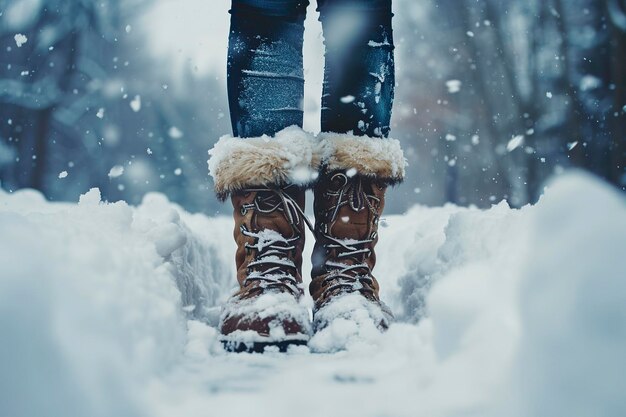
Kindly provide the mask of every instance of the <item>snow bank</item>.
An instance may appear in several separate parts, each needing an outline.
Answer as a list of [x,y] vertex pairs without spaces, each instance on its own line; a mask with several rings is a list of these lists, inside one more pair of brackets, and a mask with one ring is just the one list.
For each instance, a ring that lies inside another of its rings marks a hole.
[[[94,189],[81,197],[79,205],[46,203],[35,191],[21,191],[11,195],[0,192],[0,331],[0,416],[108,416],[143,415],[146,405],[142,403],[141,384],[177,362],[186,342],[186,309],[194,317],[206,317],[225,284],[230,285],[231,269],[218,253],[218,242],[223,241],[225,222],[187,215],[184,222],[180,218],[181,211],[158,195],[148,195],[140,207],[135,209],[122,202],[107,204],[101,203],[99,190]],[[209,229],[204,238],[190,234],[188,226]]]
[[[428,379],[426,387],[415,399],[424,415],[587,416],[591,415],[618,416],[626,413],[626,303],[626,199],[608,186],[580,172],[561,177],[549,186],[546,194],[536,206],[511,211],[504,202],[486,211],[448,207],[441,209],[414,208],[407,215],[416,221],[395,217],[389,220],[391,232],[384,237],[382,253],[393,255],[385,260],[386,272],[391,274],[393,265],[406,265],[392,298],[396,310],[409,322],[421,321],[415,332],[424,336],[433,361],[416,381]],[[409,245],[404,251],[398,242],[404,241]]]
[[504,202],[489,210],[415,207],[403,216],[389,216],[382,224],[376,273],[382,284],[383,296],[400,320],[383,335],[367,332],[349,340],[347,351],[315,355],[300,347],[286,354],[226,354],[216,341],[215,306],[225,299],[234,281],[231,220],[189,214],[157,194],[148,195],[139,207],[102,203],[96,189],[86,193],[78,204],[50,204],[30,190],[0,197],[0,416],[118,416],[227,415],[373,416],[626,416],[626,267],[626,203],[623,196],[598,180],[575,172],[554,181],[538,205],[512,211]]

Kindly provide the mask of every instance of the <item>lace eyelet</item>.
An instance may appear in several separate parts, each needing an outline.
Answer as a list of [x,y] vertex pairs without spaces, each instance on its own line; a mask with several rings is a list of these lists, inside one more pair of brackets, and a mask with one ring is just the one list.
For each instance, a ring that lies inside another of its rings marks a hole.
[[248,210],[245,206],[241,206],[240,211],[241,215],[244,216],[247,214]]

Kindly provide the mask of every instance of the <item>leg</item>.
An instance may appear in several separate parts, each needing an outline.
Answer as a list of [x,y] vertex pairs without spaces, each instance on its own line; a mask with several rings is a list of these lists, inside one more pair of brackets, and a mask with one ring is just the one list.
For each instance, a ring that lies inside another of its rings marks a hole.
[[[309,221],[303,214],[305,191],[318,169],[318,158],[314,157],[314,144],[312,139],[298,127],[285,128],[292,125],[302,126],[303,72],[302,61],[303,21],[308,0],[233,0],[228,60],[228,89],[234,137],[222,137],[210,152],[209,169],[214,179],[216,192],[222,199],[230,195],[234,210],[234,237],[237,244],[235,259],[239,289],[223,306],[219,327],[222,341],[227,349],[234,351],[262,351],[267,345],[284,350],[290,345],[307,343],[310,332],[309,311],[301,301],[304,293],[301,271],[305,224]],[[274,135],[270,141],[261,135]]]
[[381,330],[388,328],[393,316],[379,297],[379,284],[372,272],[376,263],[375,247],[378,240],[378,226],[385,204],[385,192],[388,185],[402,181],[404,175],[405,161],[398,141],[386,138],[388,134],[394,90],[393,42],[391,28],[391,0],[318,0],[326,47],[326,60],[322,112],[321,147],[324,151],[322,171],[314,190],[315,230],[316,241],[312,259],[313,268],[310,292],[314,301],[314,329],[318,334],[335,333],[334,326],[347,319],[357,323],[355,335],[347,335],[344,340],[317,337],[309,345],[315,350],[331,350],[344,348],[351,338],[373,326]]
[[395,83],[392,26],[391,0],[318,0],[318,9],[323,28],[326,50],[326,58],[322,104],[322,131],[344,133],[351,131],[356,135],[366,135],[372,137],[387,137],[389,130]]
[[229,37],[228,62],[228,94],[233,134],[238,137],[249,137],[273,134],[290,125],[302,126],[303,114],[302,104],[304,91],[302,52],[304,21],[308,0],[233,0],[231,11],[231,27]]

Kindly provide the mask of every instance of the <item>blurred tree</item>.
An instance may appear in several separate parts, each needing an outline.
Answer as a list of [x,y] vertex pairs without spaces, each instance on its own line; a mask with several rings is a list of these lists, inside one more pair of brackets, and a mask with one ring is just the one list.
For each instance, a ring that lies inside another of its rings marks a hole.
[[[68,135],[73,140],[68,149],[74,149],[73,157],[80,159],[94,150],[75,131],[77,121],[89,110],[98,89],[94,81],[105,75],[106,71],[102,63],[89,57],[89,52],[95,50],[101,53],[103,59],[117,39],[121,7],[119,1],[90,1],[70,2],[62,0],[20,0],[14,1],[0,0],[0,9],[5,10],[0,28],[0,42],[8,53],[2,55],[3,64],[0,70],[0,99],[4,104],[0,112],[0,119],[12,121],[2,125],[0,132],[1,139],[16,151],[15,164],[5,164],[0,171],[3,185],[8,188],[31,187],[46,190],[46,174],[50,157],[54,156],[50,148],[63,135]],[[98,185],[98,181],[91,177],[92,170],[88,169],[84,172],[86,182]],[[25,36],[26,42],[21,46],[14,43],[15,36]]]
[[[170,89],[167,77],[145,53],[145,35],[131,26],[153,4],[155,0],[0,0],[0,44],[3,52],[0,56],[0,165],[0,184],[10,190],[26,187],[37,188],[53,199],[74,199],[91,187],[99,187],[105,199],[123,199],[137,204],[146,192],[161,191],[191,210],[210,210],[218,205],[210,192],[206,164],[206,151],[210,145],[211,132],[215,129],[219,105],[215,105],[215,97],[224,101],[214,77],[196,78],[189,67],[176,93]],[[196,111],[207,107],[206,102],[214,103],[214,110],[197,117]],[[125,169],[121,176],[107,175],[114,165]],[[14,37],[24,35],[27,41],[18,47]]]
[[408,135],[417,123],[408,111],[400,109],[401,117],[396,116],[397,132],[423,155],[430,154],[435,158],[418,161],[432,167],[430,172],[419,171],[432,184],[444,177],[446,182],[439,187],[443,200],[463,204],[473,203],[483,206],[504,197],[515,206],[537,201],[546,178],[569,166],[582,167],[624,187],[624,59],[624,0],[447,0],[418,1],[398,4],[401,37],[411,36],[403,27],[412,28],[420,41],[401,43],[399,55],[410,62],[398,67],[409,74],[400,76],[400,82],[409,83],[399,94],[400,107],[411,105],[419,115],[420,138]]

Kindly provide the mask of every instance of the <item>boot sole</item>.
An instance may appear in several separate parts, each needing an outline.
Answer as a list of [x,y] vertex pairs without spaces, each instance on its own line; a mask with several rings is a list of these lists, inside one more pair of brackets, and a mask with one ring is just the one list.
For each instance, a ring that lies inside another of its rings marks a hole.
[[278,342],[259,342],[247,343],[222,340],[221,343],[226,351],[234,353],[263,353],[267,347],[273,347],[278,348],[279,352],[284,353],[287,351],[290,346],[307,346],[307,340],[290,340]]

